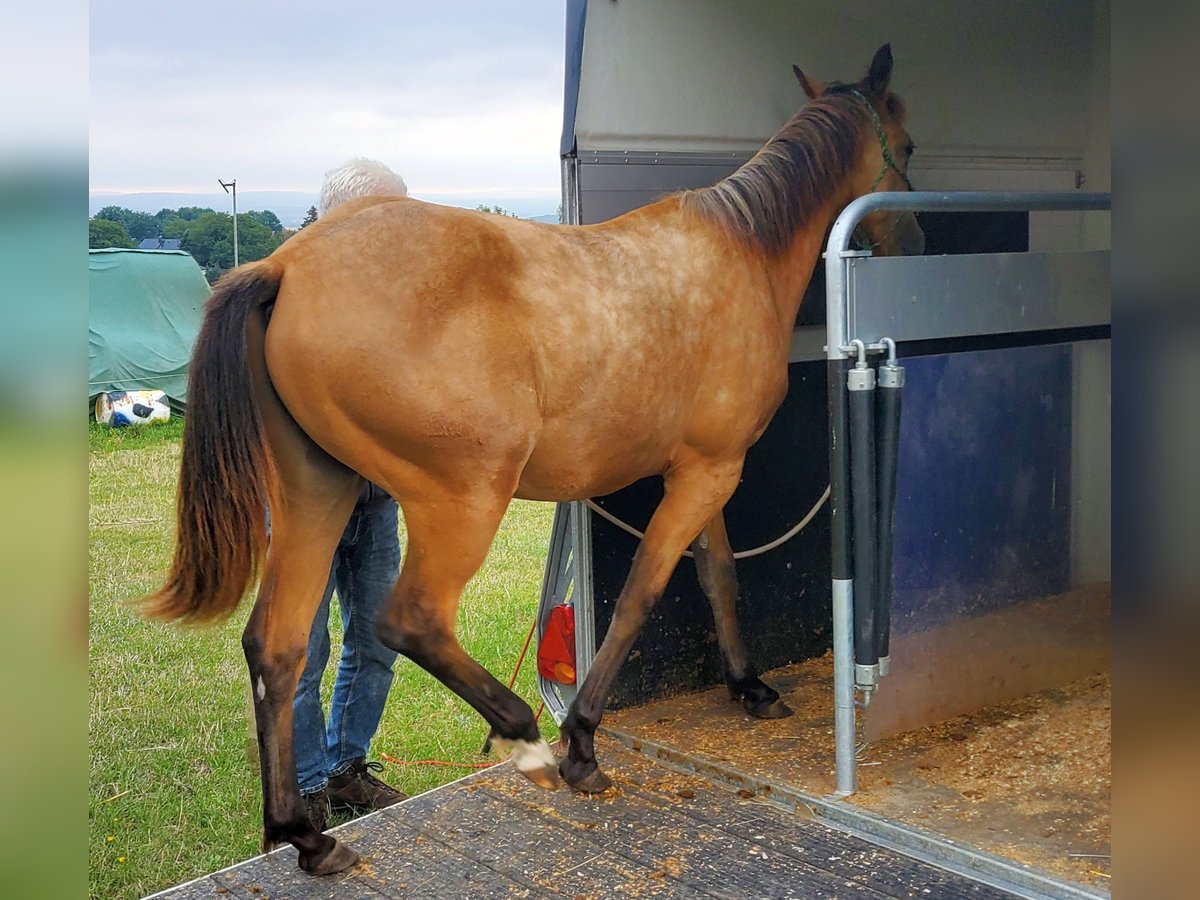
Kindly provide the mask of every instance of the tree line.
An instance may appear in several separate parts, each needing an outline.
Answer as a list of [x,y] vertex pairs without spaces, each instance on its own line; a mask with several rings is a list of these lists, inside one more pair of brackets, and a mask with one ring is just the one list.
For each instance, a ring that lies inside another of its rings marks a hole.
[[[191,254],[204,271],[211,284],[233,266],[233,217],[229,214],[201,207],[164,208],[154,215],[113,205],[100,209],[89,221],[89,247],[93,249],[111,248],[134,248],[145,238],[179,239],[181,249]],[[267,257],[295,231],[284,227],[276,214],[269,210],[253,210],[238,214],[238,262],[249,262]],[[314,207],[305,221],[305,225],[317,217]]]
[[[191,254],[204,271],[209,282],[213,283],[233,266],[233,220],[230,214],[203,207],[164,208],[154,215],[111,204],[102,208],[89,221],[89,247],[93,249],[116,248],[135,248],[145,238],[179,239],[181,249]],[[244,263],[266,258],[298,229],[285,229],[275,213],[269,210],[253,210],[238,214],[238,261]],[[501,207],[480,204],[476,210],[512,217],[517,215]],[[312,206],[299,227],[303,228],[317,220],[317,208]]]

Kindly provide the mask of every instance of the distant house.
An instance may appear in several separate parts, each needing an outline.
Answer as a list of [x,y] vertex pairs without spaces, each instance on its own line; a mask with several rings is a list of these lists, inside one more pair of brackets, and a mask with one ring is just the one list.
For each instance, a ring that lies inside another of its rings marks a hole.
[[136,249],[145,250],[180,250],[181,239],[165,239],[158,237],[143,239],[139,244]]

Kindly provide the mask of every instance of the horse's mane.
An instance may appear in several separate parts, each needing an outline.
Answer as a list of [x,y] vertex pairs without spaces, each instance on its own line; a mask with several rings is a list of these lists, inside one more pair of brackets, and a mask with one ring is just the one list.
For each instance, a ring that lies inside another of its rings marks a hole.
[[729,177],[710,187],[681,193],[682,205],[713,221],[734,236],[772,255],[785,251],[796,234],[845,179],[860,159],[862,135],[869,132],[869,114],[862,100],[850,92],[853,86],[833,83],[824,94],[806,104],[756,155]]

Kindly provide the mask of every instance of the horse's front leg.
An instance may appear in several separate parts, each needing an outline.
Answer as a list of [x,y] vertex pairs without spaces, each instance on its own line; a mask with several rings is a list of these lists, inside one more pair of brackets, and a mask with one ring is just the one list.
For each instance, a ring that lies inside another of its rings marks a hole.
[[333,509],[308,509],[307,514],[275,515],[272,522],[272,534],[258,596],[243,635],[243,645],[249,669],[257,729],[263,794],[264,853],[285,841],[297,847],[299,867],[312,874],[329,874],[347,869],[359,860],[351,848],[313,828],[298,786],[293,743],[293,703],[298,682],[305,663],[308,638],[339,536],[349,516],[354,496],[352,492]]
[[723,513],[719,512],[712,519],[700,537],[692,546],[700,583],[712,607],[722,659],[724,678],[733,698],[741,701],[747,712],[759,718],[773,719],[789,716],[793,713],[780,698],[779,694],[760,679],[743,643],[737,617],[738,585],[733,555],[724,522]]
[[629,653],[649,613],[661,595],[684,550],[728,500],[739,481],[742,458],[717,465],[699,459],[676,467],[666,474],[664,498],[650,520],[629,575],[616,604],[611,624],[561,730],[569,749],[558,770],[574,789],[591,794],[605,790],[612,782],[599,768],[594,753],[594,734],[599,725],[613,680]]

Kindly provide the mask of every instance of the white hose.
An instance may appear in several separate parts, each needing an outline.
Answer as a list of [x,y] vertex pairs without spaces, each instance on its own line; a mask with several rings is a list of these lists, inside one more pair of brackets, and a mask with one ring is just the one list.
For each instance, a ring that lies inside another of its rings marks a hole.
[[[830,497],[831,490],[828,485],[824,492],[804,518],[780,537],[768,543],[755,548],[733,553],[733,559],[738,560],[764,554],[784,544],[807,526]],[[589,499],[584,499],[583,504],[606,520],[639,539],[644,539],[644,534],[611,514]],[[691,551],[684,551],[683,555],[689,557],[695,556]]]

